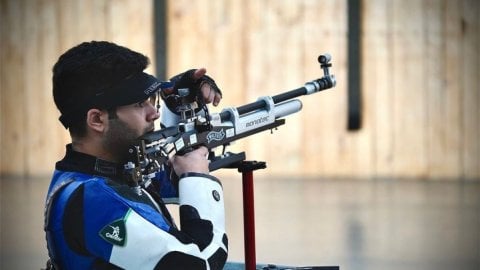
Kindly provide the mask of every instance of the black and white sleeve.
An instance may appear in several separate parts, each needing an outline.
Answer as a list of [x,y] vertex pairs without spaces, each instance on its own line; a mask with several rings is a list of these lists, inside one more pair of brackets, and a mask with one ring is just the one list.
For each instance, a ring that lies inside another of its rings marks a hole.
[[227,259],[228,247],[228,242],[225,230],[225,222],[223,190],[221,184],[215,177],[208,175],[193,173],[181,175],[179,183],[180,225],[180,230],[170,232],[185,245],[192,245],[183,251],[180,249],[173,249],[171,253],[165,255],[158,265],[158,269],[222,269]]

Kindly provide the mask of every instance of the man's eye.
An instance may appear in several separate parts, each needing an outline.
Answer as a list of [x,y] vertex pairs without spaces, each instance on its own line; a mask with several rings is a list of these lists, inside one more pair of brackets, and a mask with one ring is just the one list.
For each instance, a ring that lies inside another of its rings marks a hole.
[[149,102],[153,105],[155,105],[156,100],[156,96],[154,95],[149,98]]
[[156,107],[155,106],[156,98],[157,97],[153,96],[148,99],[137,103],[136,106],[141,108],[147,106],[149,102],[152,106]]

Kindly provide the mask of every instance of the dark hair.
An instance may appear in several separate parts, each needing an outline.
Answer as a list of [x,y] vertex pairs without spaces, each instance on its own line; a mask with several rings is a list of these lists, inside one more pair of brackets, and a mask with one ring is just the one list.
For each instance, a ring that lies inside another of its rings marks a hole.
[[[93,41],[82,43],[70,49],[60,56],[53,68],[53,92],[54,102],[62,115],[68,113],[82,105],[81,102],[85,102],[89,97],[93,97],[101,90],[110,87],[119,81],[144,70],[149,65],[149,59],[144,55],[113,43],[104,41]],[[72,123],[69,127],[71,135],[84,136],[86,131],[86,111],[81,111],[78,120]]]

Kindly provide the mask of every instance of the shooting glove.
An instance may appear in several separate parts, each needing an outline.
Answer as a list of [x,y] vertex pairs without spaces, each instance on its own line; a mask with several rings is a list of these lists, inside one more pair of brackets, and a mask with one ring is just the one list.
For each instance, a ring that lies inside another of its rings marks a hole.
[[[174,76],[170,80],[174,85],[173,90],[169,92],[165,91],[162,95],[163,100],[164,98],[165,103],[172,112],[177,112],[176,108],[183,103],[190,103],[195,102],[203,103],[203,99],[201,95],[201,87],[206,83],[217,93],[222,95],[221,91],[218,87],[215,82],[210,76],[204,75],[198,79],[194,79],[193,74],[194,76],[195,69],[192,69]],[[188,94],[183,96],[182,97],[183,93],[179,93],[179,89],[189,89]],[[182,96],[181,98],[178,96]]]

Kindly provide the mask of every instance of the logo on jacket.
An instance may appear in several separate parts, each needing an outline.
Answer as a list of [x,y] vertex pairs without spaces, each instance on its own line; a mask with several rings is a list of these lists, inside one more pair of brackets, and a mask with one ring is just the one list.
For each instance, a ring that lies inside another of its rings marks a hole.
[[126,232],[125,223],[123,219],[119,219],[105,226],[99,233],[100,236],[105,240],[110,243],[114,245],[122,246],[125,244]]

